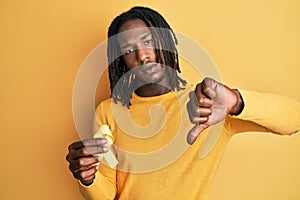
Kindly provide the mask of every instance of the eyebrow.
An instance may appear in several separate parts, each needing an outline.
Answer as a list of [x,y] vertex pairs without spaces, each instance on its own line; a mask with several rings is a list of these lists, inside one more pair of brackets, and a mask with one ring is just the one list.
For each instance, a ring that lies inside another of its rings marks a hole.
[[147,33],[139,39],[143,40],[147,38],[147,37],[151,35],[151,33],[149,32]]
[[123,45],[122,44],[120,48],[123,49],[125,49],[131,46],[131,44],[127,43]]
[[[151,32],[149,32],[145,34],[140,38],[140,40],[144,40],[148,37],[151,36]],[[121,49],[125,49],[131,46],[131,44],[129,43],[125,43],[125,44],[120,46]]]

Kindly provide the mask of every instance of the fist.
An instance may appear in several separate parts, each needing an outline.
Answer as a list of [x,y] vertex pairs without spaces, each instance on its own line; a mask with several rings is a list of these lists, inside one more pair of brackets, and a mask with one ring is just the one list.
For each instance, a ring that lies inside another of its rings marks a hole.
[[108,148],[106,147],[107,141],[107,139],[101,138],[98,138],[94,139],[88,139],[81,141],[75,142],[69,146],[68,151],[69,149],[68,155],[67,153],[66,159],[69,163],[69,169],[72,173],[75,178],[81,181],[82,184],[86,185],[90,185],[93,181],[95,177],[95,173],[96,173],[98,169],[98,165],[96,164],[100,161],[93,155],[104,153],[108,151]]
[[193,144],[198,136],[202,131],[210,126],[220,122],[224,120],[227,114],[231,114],[236,115],[240,113],[243,108],[243,104],[242,99],[239,93],[236,89],[231,89],[224,85],[210,78],[205,78],[201,83],[197,84],[195,92],[190,92],[190,100],[187,105],[190,120],[195,126],[189,131],[188,135],[187,140],[189,144]]

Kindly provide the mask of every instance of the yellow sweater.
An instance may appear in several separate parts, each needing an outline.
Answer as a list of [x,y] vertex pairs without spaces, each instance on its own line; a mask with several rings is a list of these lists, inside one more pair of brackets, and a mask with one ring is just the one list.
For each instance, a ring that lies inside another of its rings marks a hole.
[[251,91],[239,90],[243,98],[245,105],[243,112],[238,116],[227,116],[223,122],[202,132],[193,145],[188,145],[186,139],[188,131],[193,127],[189,120],[186,105],[189,99],[189,92],[193,90],[195,86],[188,86],[184,91],[172,92],[159,96],[143,98],[133,94],[131,105],[129,109],[121,105],[112,103],[111,98],[101,103],[96,110],[96,117],[98,125],[108,124],[114,136],[114,150],[119,163],[116,170],[109,168],[105,164],[101,164],[93,184],[89,186],[79,184],[81,193],[85,198],[98,200],[107,199],[135,199],[151,200],[155,199],[164,200],[168,199],[177,200],[187,199],[192,200],[206,200],[209,196],[213,178],[226,146],[229,140],[234,134],[247,131],[272,132],[280,134],[291,134],[300,129],[300,104],[288,98],[272,94],[264,94]]

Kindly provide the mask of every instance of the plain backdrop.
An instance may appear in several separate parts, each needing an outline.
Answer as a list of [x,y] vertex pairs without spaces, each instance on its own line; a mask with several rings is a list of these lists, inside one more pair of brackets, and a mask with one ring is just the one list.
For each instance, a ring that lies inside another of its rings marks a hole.
[[[108,1],[94,0],[59,0],[46,1],[28,0],[24,1],[2,0],[0,4],[0,86],[1,90],[0,97],[1,104],[0,119],[1,138],[0,142],[1,168],[0,199],[7,200],[33,199],[54,200],[77,200],[84,199],[80,196],[77,183],[68,170],[68,165],[65,159],[68,145],[80,138],[76,132],[72,116],[72,91],[77,71],[85,58],[94,47],[106,39],[107,28],[115,16],[135,5],[144,5],[158,10],[167,20],[174,29],[192,38],[204,47],[216,64],[224,82],[232,87],[242,88],[285,95],[300,100],[299,86],[300,62],[300,2],[296,0],[255,0],[247,1],[233,0],[221,1],[187,0],[183,1],[169,0],[112,0]],[[299,134],[281,137],[270,134],[246,133],[234,137],[228,146],[214,182],[211,200],[280,200],[284,199],[293,200],[300,199],[299,187],[300,183],[300,138]],[[95,97],[99,101],[110,95],[106,93]],[[108,83],[104,81],[103,88],[108,87]]]

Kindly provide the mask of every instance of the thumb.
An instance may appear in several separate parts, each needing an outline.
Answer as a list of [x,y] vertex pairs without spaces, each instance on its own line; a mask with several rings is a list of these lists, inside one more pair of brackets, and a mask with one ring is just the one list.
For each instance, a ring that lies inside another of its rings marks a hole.
[[189,132],[187,136],[187,142],[191,145],[193,144],[201,132],[209,126],[206,124],[198,124],[194,126]]

